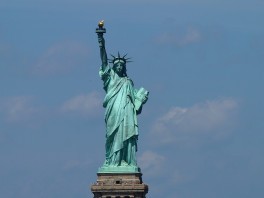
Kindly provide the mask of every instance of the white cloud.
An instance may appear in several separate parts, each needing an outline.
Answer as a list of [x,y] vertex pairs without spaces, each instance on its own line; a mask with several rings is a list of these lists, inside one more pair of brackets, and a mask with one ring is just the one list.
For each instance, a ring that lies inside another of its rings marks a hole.
[[202,39],[201,34],[197,29],[192,28],[188,28],[185,32],[181,34],[178,32],[173,31],[171,32],[166,32],[159,36],[156,40],[158,43],[163,44],[170,44],[180,46],[185,46],[189,44],[198,42]]
[[196,176],[197,172],[196,174],[191,174],[196,171],[191,171],[188,173],[186,173],[186,169],[184,172],[181,168],[181,171],[180,171],[176,169],[176,171],[174,168],[174,170],[170,172],[170,176],[169,180],[174,183],[176,184],[178,183],[182,183],[194,180]]
[[207,101],[203,103],[196,104],[191,107],[173,107],[165,114],[156,120],[151,133],[159,143],[184,143],[194,144],[201,140],[202,136],[204,138],[218,139],[228,134],[232,128],[234,122],[235,114],[237,107],[237,102],[233,99],[217,99],[219,100]]
[[69,71],[70,69],[84,64],[83,63],[87,59],[89,52],[89,51],[85,45],[81,43],[74,41],[67,41],[59,43],[58,43],[54,45],[47,49],[39,59],[35,65],[34,64],[34,69],[33,69],[35,73],[46,74],[51,74],[65,72]]
[[33,97],[29,96],[19,96],[3,98],[0,98],[0,117],[4,121],[8,123],[21,123],[26,124],[32,126],[38,124],[42,119],[42,121],[46,120],[47,112],[49,112],[49,114],[58,112],[69,113],[74,113],[93,116],[98,114],[102,105],[102,98],[99,93],[93,92],[94,93],[79,95],[74,97],[70,99],[65,102],[57,109],[46,108],[40,107],[34,104],[36,102]]
[[142,170],[143,170],[144,174],[149,175],[151,176],[156,175],[156,176],[160,174],[164,167],[163,164],[164,166],[165,157],[156,153],[155,153],[152,151],[145,151],[142,155],[138,157],[138,163]]
[[3,99],[1,100],[0,109],[1,114],[3,115],[5,120],[9,122],[19,122],[27,120],[33,117],[39,110],[38,108],[32,106],[32,101],[33,101],[32,97],[24,96],[16,96],[18,97],[14,97]]
[[96,92],[92,92],[94,93],[79,95],[74,97],[65,102],[64,103],[61,108],[61,111],[64,112],[69,112],[82,114],[89,115],[95,115],[97,114],[99,109],[102,105],[102,100],[98,93]]

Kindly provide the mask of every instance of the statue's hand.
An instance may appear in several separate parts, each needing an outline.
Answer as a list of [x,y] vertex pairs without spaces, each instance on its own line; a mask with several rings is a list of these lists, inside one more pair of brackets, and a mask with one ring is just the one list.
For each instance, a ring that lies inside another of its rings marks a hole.
[[145,104],[147,102],[148,98],[147,94],[146,96],[144,96],[142,103]]

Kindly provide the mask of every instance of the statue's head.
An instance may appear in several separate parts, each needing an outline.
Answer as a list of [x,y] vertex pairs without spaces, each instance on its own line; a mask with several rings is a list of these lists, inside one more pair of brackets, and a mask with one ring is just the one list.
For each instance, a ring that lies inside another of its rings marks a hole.
[[118,51],[118,56],[116,57],[112,55],[110,55],[114,58],[109,62],[112,63],[113,63],[113,70],[121,77],[123,77],[127,76],[126,69],[126,63],[128,62],[132,62],[127,60],[131,58],[124,58],[127,56],[125,55],[122,57],[121,58],[119,52]]
[[113,70],[121,77],[127,76],[126,71],[126,63],[121,59],[117,60],[113,63]]

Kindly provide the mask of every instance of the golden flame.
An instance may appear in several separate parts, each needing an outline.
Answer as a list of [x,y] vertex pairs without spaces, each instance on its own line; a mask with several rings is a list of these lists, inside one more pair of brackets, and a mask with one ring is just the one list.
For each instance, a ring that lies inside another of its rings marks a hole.
[[103,27],[104,25],[104,20],[100,20],[102,21],[99,21],[98,25],[99,27]]

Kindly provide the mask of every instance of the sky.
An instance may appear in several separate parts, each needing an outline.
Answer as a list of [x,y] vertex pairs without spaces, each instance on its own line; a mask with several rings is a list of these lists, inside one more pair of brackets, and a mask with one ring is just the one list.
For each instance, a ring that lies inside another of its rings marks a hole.
[[143,181],[149,185],[148,198],[235,198],[264,197],[264,159],[263,155],[264,145],[264,94],[263,90],[264,76],[263,64],[264,60],[264,2],[260,0],[140,0],[96,0],[1,0],[0,5],[0,171],[0,198],[53,198],[92,197],[89,186],[96,181],[98,168],[103,165],[105,136],[104,110],[102,103],[104,96],[103,84],[98,75],[100,64],[99,48],[95,31],[99,20],[104,19],[107,32],[105,35],[107,54],[127,54],[134,61],[127,65],[127,72],[137,88],[143,87],[150,92],[149,99],[138,118],[139,124],[139,134],[137,160],[143,174]]

